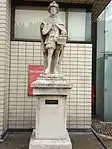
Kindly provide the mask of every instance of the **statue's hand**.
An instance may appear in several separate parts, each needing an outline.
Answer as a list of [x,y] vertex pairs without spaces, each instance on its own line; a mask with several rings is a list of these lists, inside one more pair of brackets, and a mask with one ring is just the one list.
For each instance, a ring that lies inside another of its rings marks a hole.
[[67,36],[66,32],[62,31],[61,30],[61,35],[66,36]]

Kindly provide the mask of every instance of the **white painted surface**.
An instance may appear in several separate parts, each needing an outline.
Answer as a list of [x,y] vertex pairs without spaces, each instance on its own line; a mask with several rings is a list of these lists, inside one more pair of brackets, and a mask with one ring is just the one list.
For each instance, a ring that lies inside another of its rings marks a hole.
[[[60,96],[40,96],[36,104],[36,135],[36,139],[60,139],[65,138],[66,126],[66,108],[65,110],[66,103],[66,99],[64,99],[68,97]],[[45,104],[45,100],[58,100],[58,104]]]

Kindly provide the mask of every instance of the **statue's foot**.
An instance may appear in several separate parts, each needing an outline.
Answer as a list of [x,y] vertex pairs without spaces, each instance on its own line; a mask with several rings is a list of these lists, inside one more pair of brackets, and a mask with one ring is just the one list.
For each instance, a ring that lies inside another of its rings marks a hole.
[[58,74],[60,73],[56,70],[55,69],[54,74]]
[[50,73],[49,69],[46,69],[45,72],[45,74],[50,74]]

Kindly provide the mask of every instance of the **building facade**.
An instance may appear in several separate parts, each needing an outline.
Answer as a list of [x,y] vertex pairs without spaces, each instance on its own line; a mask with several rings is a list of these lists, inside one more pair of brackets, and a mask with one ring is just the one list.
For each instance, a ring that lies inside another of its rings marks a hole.
[[97,63],[96,80],[96,113],[99,118],[105,121],[110,122],[112,121],[112,109],[111,111],[112,103],[112,94],[111,90],[112,80],[112,71],[111,67],[112,59],[112,44],[111,40],[112,32],[112,1],[111,1],[106,8],[101,14],[98,18],[97,21]]
[[[48,15],[47,10],[49,3],[48,1],[44,1],[40,2],[36,1],[26,1],[22,0],[17,2],[12,0],[0,0],[0,136],[2,137],[5,132],[10,129],[31,129],[35,127],[35,101],[37,97],[28,96],[28,65],[36,65],[43,66],[42,53],[40,39],[39,25],[41,21],[44,17]],[[68,80],[72,83],[73,87],[67,101],[67,129],[82,129],[89,130],[91,127],[91,97],[92,75],[92,51],[91,28],[91,13],[94,7],[92,2],[88,3],[84,0],[83,3],[77,2],[70,3],[68,0],[65,4],[64,2],[60,2],[60,11],[59,15],[65,24],[67,29],[68,35],[68,40],[64,50],[63,60],[61,66],[61,71]],[[96,12],[94,16],[96,17]]]

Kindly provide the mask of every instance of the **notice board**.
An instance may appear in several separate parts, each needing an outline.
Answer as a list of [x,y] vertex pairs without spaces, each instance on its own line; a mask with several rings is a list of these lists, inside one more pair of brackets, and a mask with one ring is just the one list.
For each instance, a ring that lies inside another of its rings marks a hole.
[[28,68],[28,96],[32,96],[33,94],[33,89],[31,87],[31,83],[37,80],[40,75],[40,74],[44,73],[44,69],[43,65],[29,65]]

